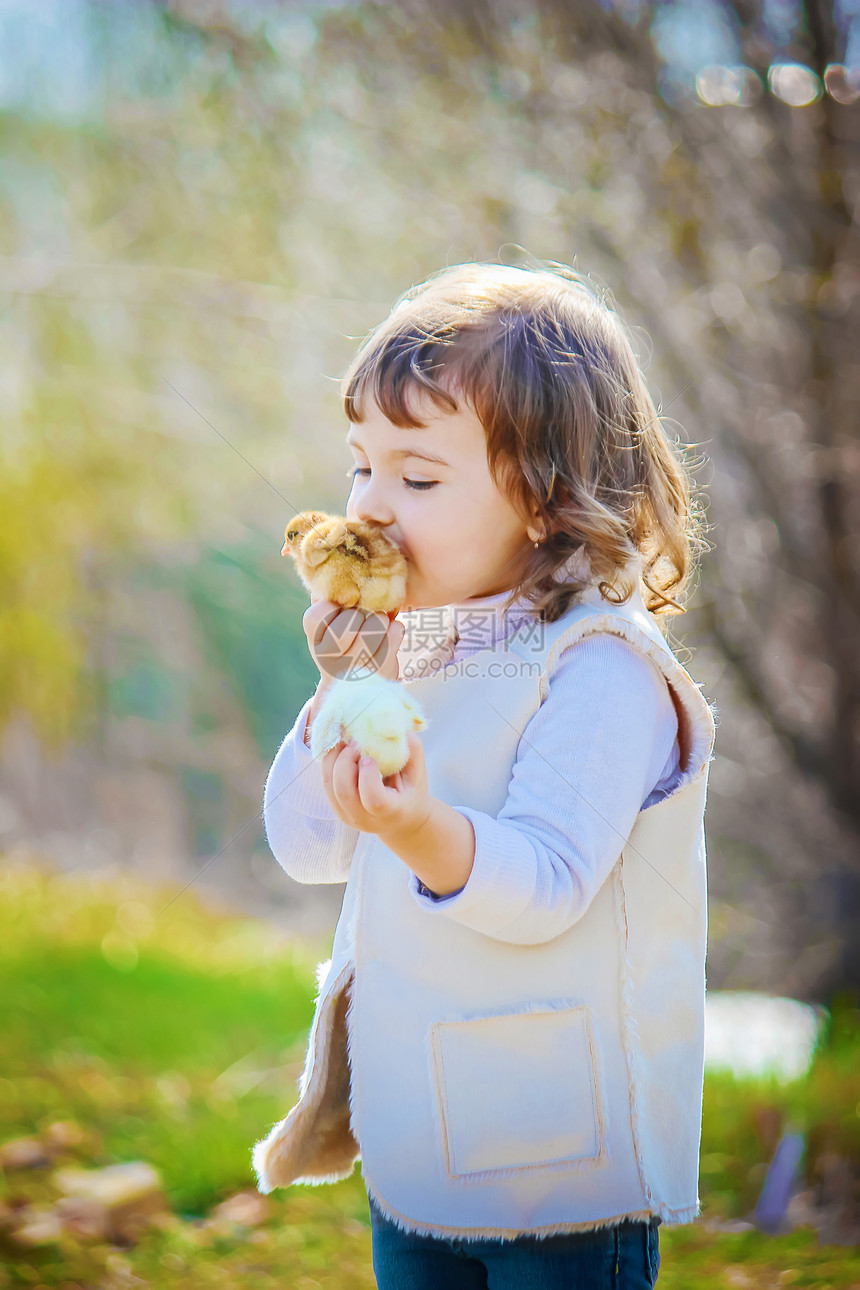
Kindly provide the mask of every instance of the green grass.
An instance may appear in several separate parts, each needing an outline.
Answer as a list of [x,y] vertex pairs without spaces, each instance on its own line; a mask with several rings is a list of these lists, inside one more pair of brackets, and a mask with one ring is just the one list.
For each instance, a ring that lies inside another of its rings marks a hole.
[[801,1229],[787,1235],[775,1237],[752,1231],[735,1234],[713,1233],[700,1223],[661,1232],[661,1269],[658,1284],[660,1290],[765,1290],[781,1286],[814,1287],[823,1290],[856,1290],[860,1282],[860,1257],[856,1251],[842,1246],[821,1246],[811,1230]]
[[856,1001],[837,999],[808,1074],[784,1084],[773,1077],[736,1079],[730,1072],[714,1071],[706,1073],[700,1170],[703,1208],[730,1219],[749,1214],[755,1207],[768,1166],[784,1130],[802,1131],[805,1138],[804,1181],[814,1186],[827,1162],[837,1156],[850,1163],[857,1178],[860,1174],[860,1038]]
[[[44,1119],[71,1117],[96,1129],[104,1141],[104,1153],[114,1159],[147,1158],[165,1173],[173,1203],[183,1210],[202,1212],[226,1186],[238,1188],[248,1181],[247,1144],[272,1112],[273,1094],[251,1090],[238,1099],[225,1071],[247,1053],[265,1069],[284,1066],[309,1023],[308,983],[291,970],[253,970],[244,976],[216,978],[162,955],[142,957],[133,973],[118,972],[96,951],[74,946],[45,955],[29,955],[0,971],[0,993],[8,1001],[4,1010],[4,1068],[13,1086],[6,1100],[6,1133],[32,1133]],[[294,1084],[284,1079],[284,1098],[291,1098]]]
[[250,1143],[291,1106],[313,1005],[313,980],[309,962],[302,964],[257,926],[204,913],[187,894],[160,916],[157,911],[170,897],[150,900],[127,879],[105,889],[84,879],[48,879],[32,871],[8,875],[0,890],[0,997],[2,1001],[2,1129],[4,1138],[33,1133],[52,1119],[73,1118],[99,1135],[105,1160],[148,1159],[162,1171],[172,1205],[181,1212],[202,1213],[224,1195],[249,1183]]
[[[254,1186],[250,1148],[293,1103],[313,1006],[315,961],[327,955],[329,945],[290,942],[257,920],[214,915],[198,906],[191,892],[177,898],[123,875],[102,881],[87,875],[48,875],[32,865],[0,864],[0,1141],[39,1133],[55,1120],[75,1120],[87,1134],[86,1143],[59,1162],[99,1166],[123,1160],[145,1159],[160,1169],[173,1216],[128,1250],[64,1238],[60,1243],[25,1252],[7,1242],[0,1265],[0,1286],[79,1287],[141,1284],[157,1286],[372,1287],[367,1202],[359,1171],[340,1185],[275,1192],[269,1220],[260,1228],[203,1229],[200,1219],[221,1199]],[[807,1132],[810,1179],[824,1154],[860,1157],[856,1026],[848,1009],[836,1022],[808,1077],[787,1086],[709,1074],[706,1085],[702,1162],[703,1223],[661,1233],[662,1289],[788,1285],[846,1288],[860,1285],[860,1256],[844,1247],[821,1247],[809,1228],[775,1238],[756,1232],[715,1231],[717,1222],[750,1214],[780,1131],[789,1123]],[[51,1201],[50,1170],[8,1171],[0,1183],[0,1201]]]

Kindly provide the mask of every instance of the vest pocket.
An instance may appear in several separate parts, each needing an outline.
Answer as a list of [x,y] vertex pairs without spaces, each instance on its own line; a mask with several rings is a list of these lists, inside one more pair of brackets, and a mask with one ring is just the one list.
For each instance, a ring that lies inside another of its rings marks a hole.
[[430,1032],[433,1073],[441,1120],[448,1174],[455,1177],[562,1163],[595,1164],[605,1157],[602,1102],[588,1008],[563,1004],[539,1005],[529,1011],[434,1024]]

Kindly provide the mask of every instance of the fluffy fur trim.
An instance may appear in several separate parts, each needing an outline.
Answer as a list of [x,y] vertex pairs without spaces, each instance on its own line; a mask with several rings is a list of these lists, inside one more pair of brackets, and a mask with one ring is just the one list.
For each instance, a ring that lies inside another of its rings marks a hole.
[[[252,1157],[259,1192],[267,1195],[276,1187],[286,1187],[294,1183],[319,1184],[338,1181],[349,1176],[359,1155],[359,1148],[351,1132],[349,1099],[350,1081],[347,1046],[346,1017],[354,974],[350,963],[341,973],[328,994],[319,998],[309,1040],[304,1070],[299,1085],[299,1100],[286,1117],[272,1128],[267,1137],[254,1145]],[[325,963],[318,970],[321,992],[324,988],[329,965]]]
[[482,1227],[464,1228],[426,1223],[404,1216],[390,1206],[379,1194],[365,1175],[364,1180],[369,1195],[384,1217],[403,1231],[442,1239],[479,1240],[483,1239],[512,1240],[524,1236],[543,1238],[552,1236],[597,1230],[626,1221],[648,1221],[653,1217],[658,1217],[668,1225],[681,1225],[693,1221],[699,1213],[698,1206],[679,1210],[671,1210],[664,1206],[627,1212],[599,1219],[575,1223],[563,1222],[532,1228]]

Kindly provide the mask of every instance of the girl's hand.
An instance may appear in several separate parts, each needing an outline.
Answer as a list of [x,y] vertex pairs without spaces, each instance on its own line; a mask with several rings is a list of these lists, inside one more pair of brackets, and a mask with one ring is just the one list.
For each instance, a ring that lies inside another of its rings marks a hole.
[[420,828],[429,816],[431,799],[429,793],[428,779],[421,741],[414,733],[408,733],[407,738],[411,758],[396,775],[383,779],[376,762],[368,757],[366,765],[361,763],[360,753],[353,740],[349,745],[340,744],[322,756],[320,763],[325,792],[333,811],[342,822],[361,831],[384,835],[404,835]]
[[383,678],[395,680],[400,679],[397,654],[404,637],[405,625],[396,619],[396,614],[372,613],[356,608],[345,608],[331,601],[312,598],[312,603],[303,615],[302,626],[307,638],[309,650],[324,681],[329,681],[349,671],[361,659],[365,665],[373,667]]

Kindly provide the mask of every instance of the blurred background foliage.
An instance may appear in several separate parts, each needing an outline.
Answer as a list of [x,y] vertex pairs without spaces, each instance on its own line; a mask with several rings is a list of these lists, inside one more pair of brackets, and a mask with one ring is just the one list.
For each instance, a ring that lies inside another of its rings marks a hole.
[[299,508],[343,508],[349,459],[336,383],[357,341],[407,287],[443,265],[469,259],[570,261],[610,289],[637,342],[669,433],[699,447],[712,540],[688,614],[671,622],[671,640],[721,714],[708,814],[712,906],[709,982],[825,1000],[857,983],[860,678],[858,534],[860,15],[855,1],[705,0],[643,4],[633,0],[316,1],[178,0],[121,5],[45,0],[33,7],[7,0],[0,11],[0,242],[2,437],[0,444],[0,839],[8,852],[43,853],[63,869],[117,867],[188,881],[205,867],[198,886],[300,930],[330,928],[340,892],[299,890],[269,856],[259,820],[263,777],[314,680],[299,622],[307,599],[279,555],[284,523]]
[[[256,917],[225,916],[202,908],[192,891],[183,897],[128,871],[112,877],[86,870],[64,875],[13,862],[0,866],[0,1286],[106,1290],[235,1287],[352,1290],[373,1286],[369,1213],[360,1169],[334,1186],[278,1188],[266,1199],[254,1190],[250,1149],[293,1102],[312,1014],[314,956],[309,947]],[[693,1225],[661,1228],[661,1290],[772,1290],[776,1285],[854,1290],[860,1277],[857,1188],[860,1141],[856,1074],[860,1040],[855,1011],[834,1009],[810,1066],[787,1079],[769,1073],[739,1078],[728,1070],[706,1070],[700,1184],[702,1219]],[[170,1213],[124,1246],[67,1223],[61,1232],[45,1230],[46,1215],[56,1214],[62,1169],[72,1165],[98,1170],[126,1160],[143,1160],[157,1169]],[[805,1134],[804,1162],[786,1223],[776,1232],[761,1232],[751,1220],[771,1160],[786,1129]],[[220,1203],[249,1198],[256,1215],[233,1221],[218,1218]],[[16,1239],[15,1228],[27,1213],[43,1232]],[[34,1145],[49,1157],[33,1162]]]

